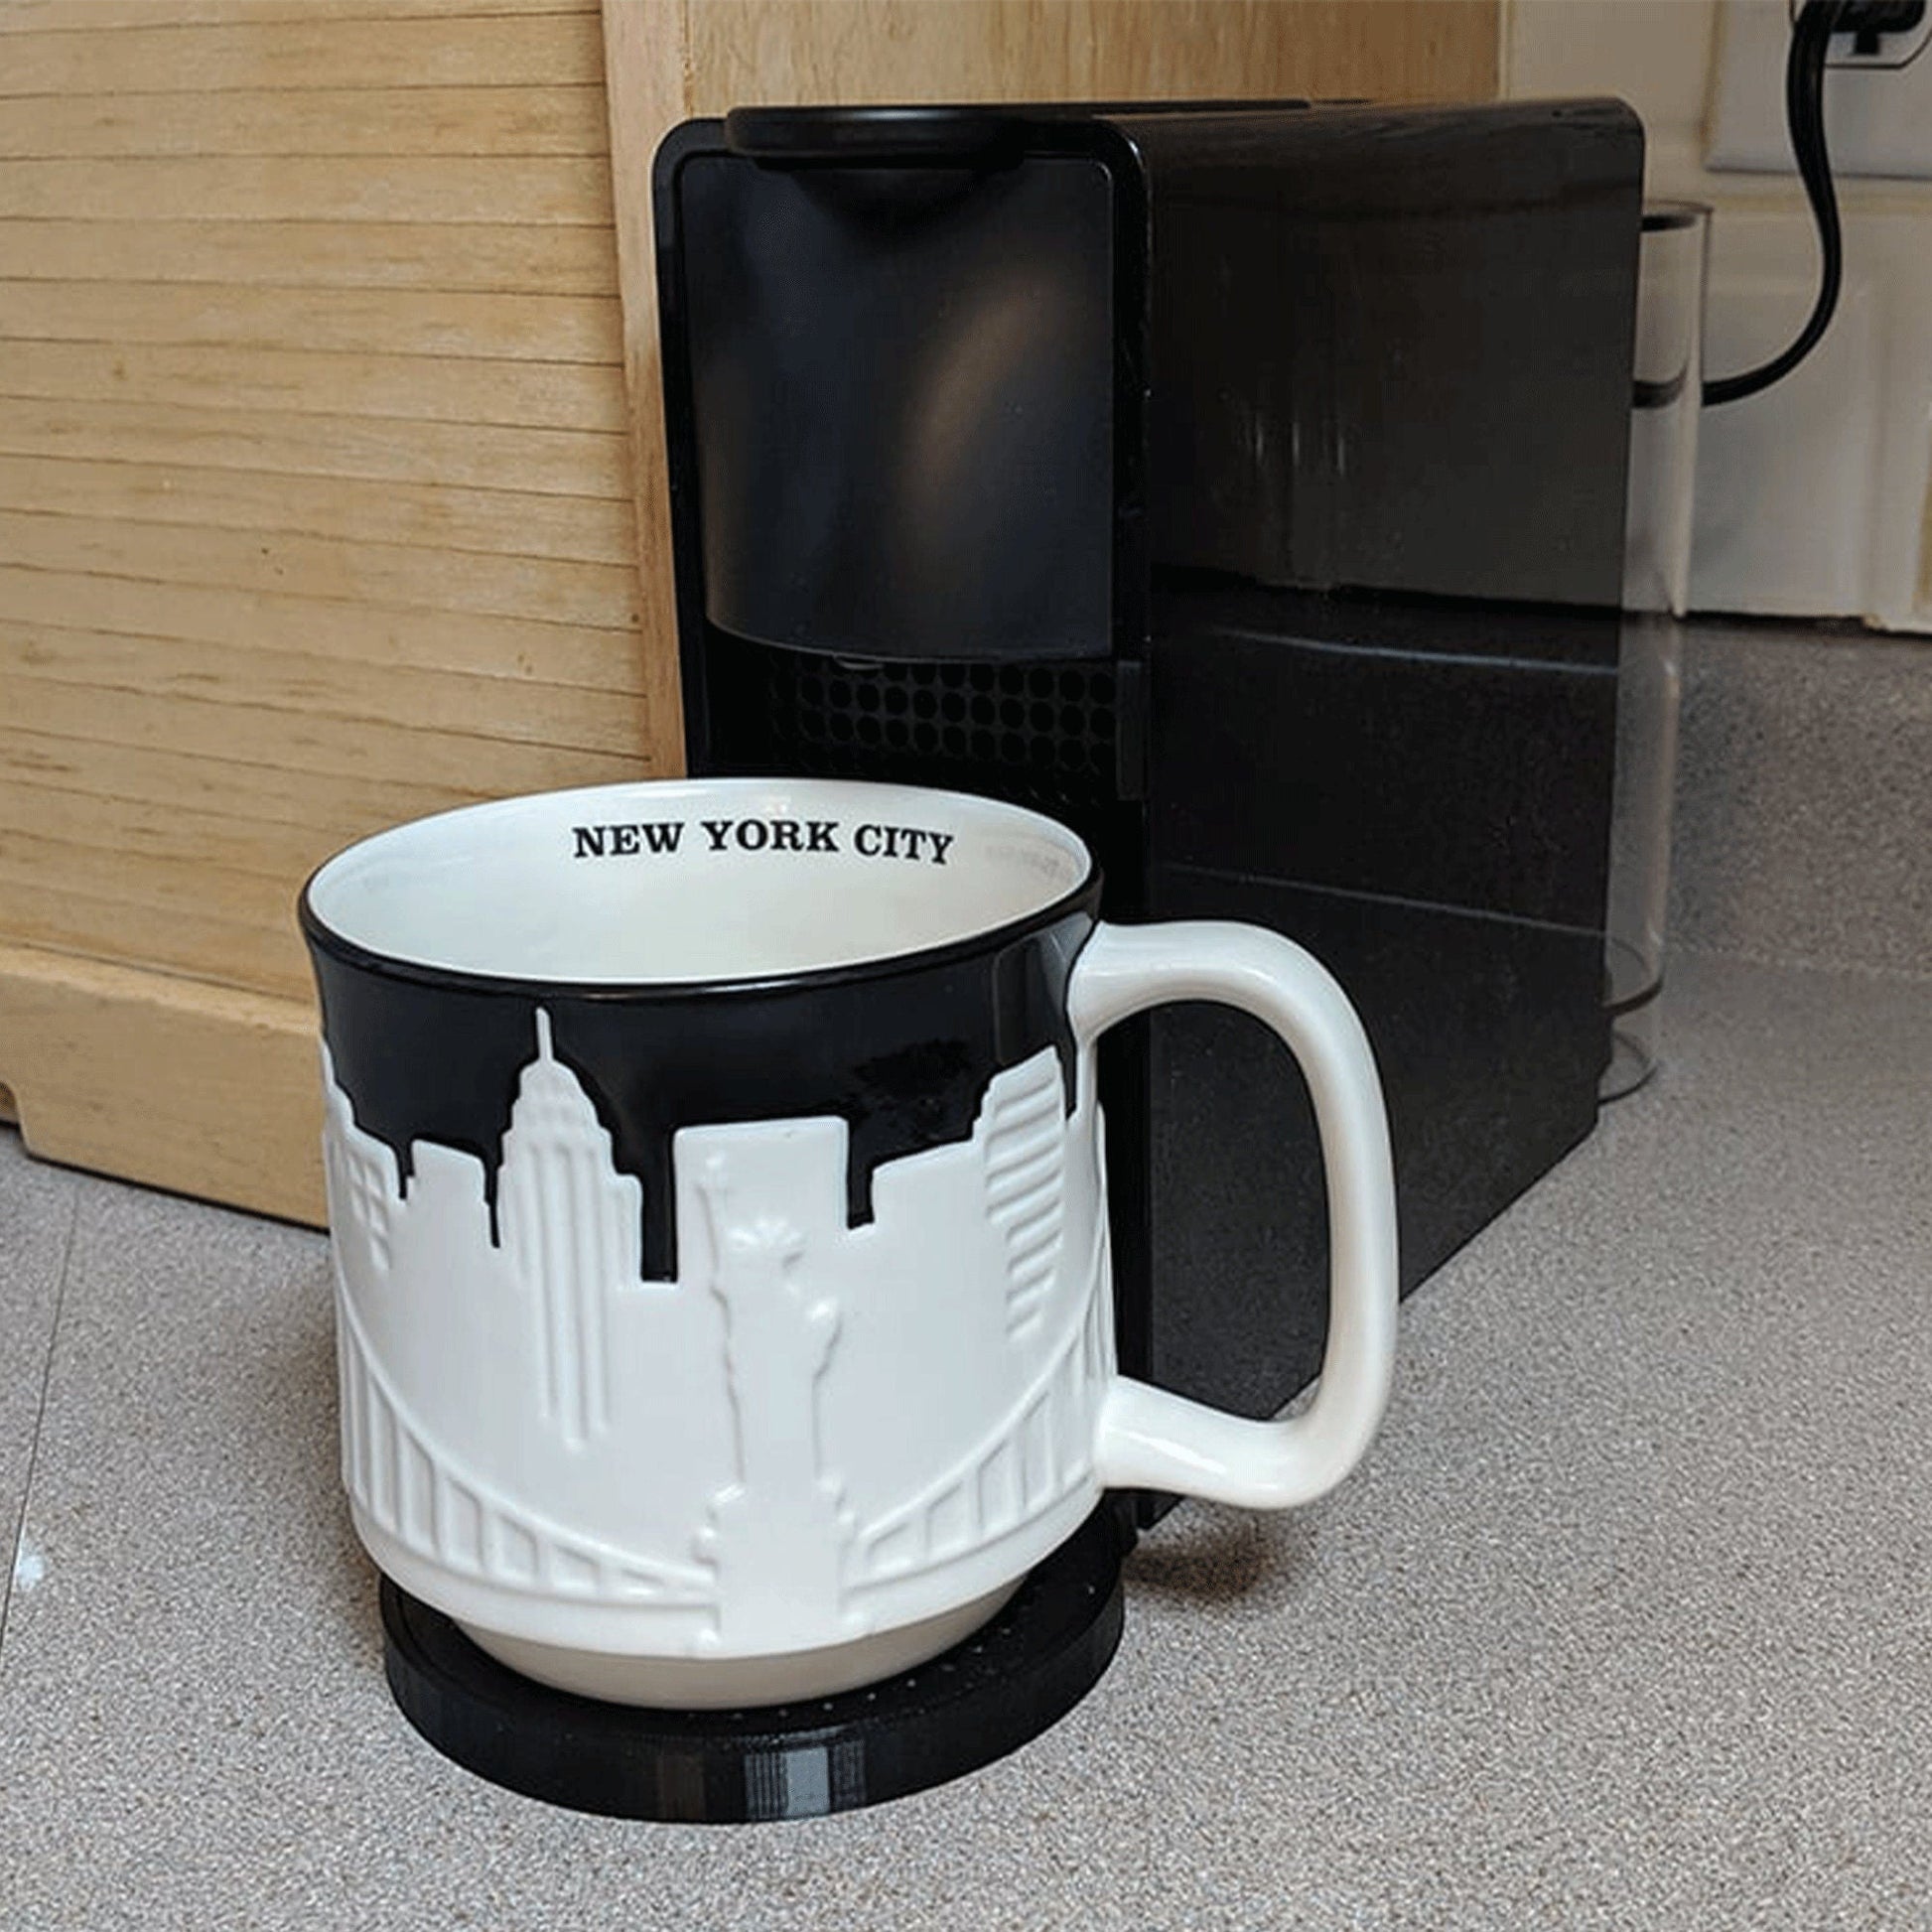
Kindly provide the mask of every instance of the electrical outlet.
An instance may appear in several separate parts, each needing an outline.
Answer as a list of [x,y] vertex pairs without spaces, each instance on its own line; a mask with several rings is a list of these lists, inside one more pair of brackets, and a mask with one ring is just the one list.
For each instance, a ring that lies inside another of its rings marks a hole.
[[[1825,119],[1834,175],[1932,179],[1932,7],[1905,31],[1881,35],[1874,53],[1859,53],[1851,35],[1835,35],[1825,84]],[[1705,160],[1709,169],[1796,173],[1786,128],[1783,75],[1792,23],[1791,0],[1724,0]]]

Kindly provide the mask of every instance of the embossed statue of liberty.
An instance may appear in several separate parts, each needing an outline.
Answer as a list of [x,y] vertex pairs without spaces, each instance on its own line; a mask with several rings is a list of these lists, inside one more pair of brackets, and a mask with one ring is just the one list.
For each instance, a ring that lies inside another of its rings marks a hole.
[[[697,1555],[714,1569],[721,1609],[718,1641],[736,1649],[794,1647],[799,1626],[826,1628],[841,1622],[847,1552],[857,1529],[838,1476],[825,1468],[820,1386],[838,1339],[842,1319],[835,1300],[809,1298],[793,1278],[805,1238],[783,1215],[732,1216],[729,1160],[714,1153],[699,1182],[710,1230],[714,1258],[710,1289],[725,1312],[727,1369],[737,1462],[737,1477],[714,1493],[708,1520],[695,1537]],[[855,1613],[842,1618],[849,1634],[860,1634],[865,1618]]]

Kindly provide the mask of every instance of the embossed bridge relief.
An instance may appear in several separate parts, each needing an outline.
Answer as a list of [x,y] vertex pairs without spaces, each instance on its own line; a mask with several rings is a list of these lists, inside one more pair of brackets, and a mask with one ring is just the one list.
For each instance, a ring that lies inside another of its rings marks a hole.
[[[406,1189],[395,1152],[360,1128],[325,1054],[327,1167],[338,1278],[345,1481],[361,1518],[418,1561],[485,1585],[646,1612],[663,1647],[737,1654],[840,1641],[898,1619],[1018,1539],[1051,1548],[1091,1501],[1093,1414],[1111,1353],[1104,1201],[1084,1114],[1068,1115],[1058,1058],[1050,1046],[990,1079],[970,1137],[882,1164],[874,1173],[872,1221],[847,1225],[846,1124],[828,1117],[684,1128],[673,1139],[677,1275],[661,1282],[641,1273],[642,1188],[614,1166],[612,1141],[540,1011],[502,1144],[493,1232],[482,1161],[458,1149],[416,1140]],[[904,1346],[915,1309],[918,1350]]]

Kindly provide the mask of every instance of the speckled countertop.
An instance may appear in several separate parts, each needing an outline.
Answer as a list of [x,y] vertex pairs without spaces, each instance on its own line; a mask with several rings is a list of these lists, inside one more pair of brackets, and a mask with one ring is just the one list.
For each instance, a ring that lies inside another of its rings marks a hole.
[[[327,1255],[317,1235],[35,1164],[0,1132],[0,1523],[21,1525],[0,1649],[0,1927],[1908,1927],[1932,1923],[1932,977],[1862,909],[1777,911],[1854,821],[1826,811],[1815,843],[1779,866],[1682,864],[1664,1072],[1406,1306],[1390,1421],[1358,1475],[1314,1508],[1271,1519],[1189,1505],[1150,1534],[1130,1565],[1127,1637],[1097,1691],[1041,1739],[975,1776],[872,1812],[807,1824],[715,1830],[594,1821],[497,1792],[442,1760],[404,1725],[384,1690],[371,1583],[338,1495]],[[1685,743],[1731,730],[1724,784],[1775,759],[1789,712],[1753,713],[1722,671],[1723,638],[1694,667]],[[1921,737],[1888,742],[1922,775],[1932,654],[1897,664]],[[1921,916],[1886,877],[1925,823],[1872,833],[1888,920]],[[1746,938],[1815,932],[1805,966],[1743,959]],[[1863,781],[1887,751],[1822,701]],[[1685,816],[1724,812],[1698,777]],[[1781,809],[1761,837],[1795,836]]]

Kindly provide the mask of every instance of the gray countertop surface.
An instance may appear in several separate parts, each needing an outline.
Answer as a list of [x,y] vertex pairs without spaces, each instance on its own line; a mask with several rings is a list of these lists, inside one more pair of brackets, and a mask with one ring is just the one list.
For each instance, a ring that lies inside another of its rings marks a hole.
[[22,1525],[0,1651],[0,1926],[329,1926],[1916,1927],[1932,1919],[1932,982],[1686,957],[1673,969],[1663,1073],[1406,1305],[1394,1406],[1365,1466],[1328,1500],[1282,1518],[1187,1506],[1151,1533],[1131,1563],[1124,1646],[1096,1691],[1048,1734],[978,1775],[872,1812],[800,1825],[704,1829],[596,1821],[507,1795],[444,1762],[402,1723],[384,1690],[372,1583],[338,1494],[328,1259],[317,1235],[39,1165],[0,1137],[0,1521]]

